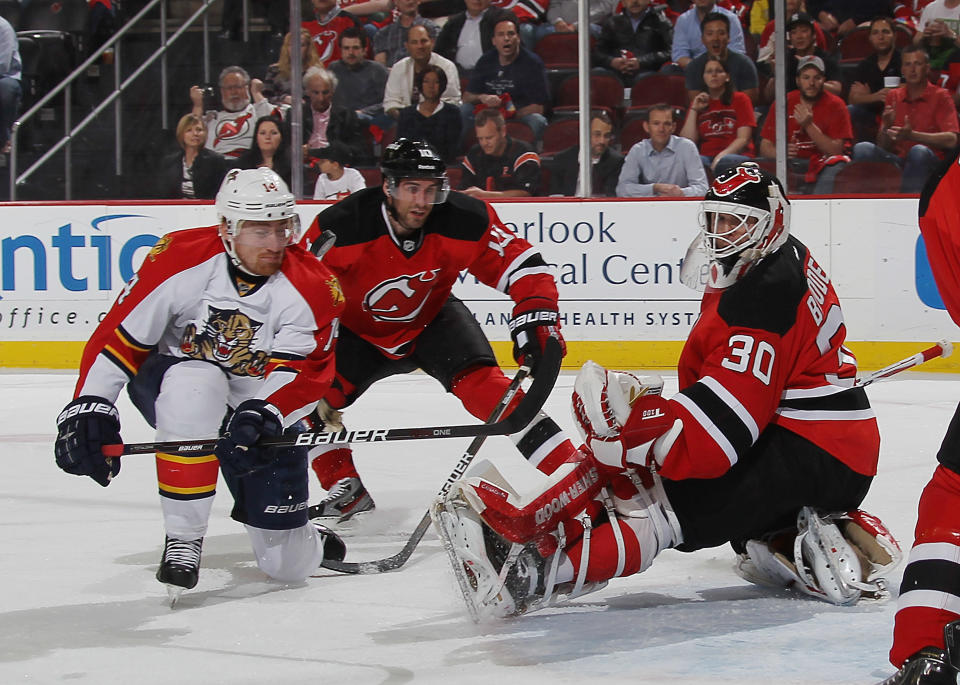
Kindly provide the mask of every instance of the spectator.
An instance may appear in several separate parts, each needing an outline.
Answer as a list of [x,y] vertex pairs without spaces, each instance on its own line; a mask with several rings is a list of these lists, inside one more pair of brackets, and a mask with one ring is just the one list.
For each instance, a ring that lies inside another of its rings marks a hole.
[[921,46],[911,46],[904,49],[902,55],[903,84],[887,94],[876,144],[869,142],[859,142],[854,149],[854,161],[890,161],[903,167],[901,191],[907,193],[919,192],[931,170],[949,149],[957,145],[959,132],[957,113],[949,92],[928,82],[930,68],[927,55]]
[[249,75],[241,66],[228,66],[221,71],[218,79],[222,109],[214,110],[215,103],[208,103],[209,109],[204,113],[204,90],[195,85],[190,88],[190,95],[193,106],[192,113],[198,117],[203,117],[207,130],[206,147],[226,157],[239,157],[252,145],[254,124],[258,118],[272,113],[273,107],[262,94],[262,83],[258,78],[252,85]]
[[893,0],[827,0],[827,2],[820,2],[814,3],[820,7],[816,15],[819,22],[825,29],[841,38],[856,28],[862,23],[866,22],[877,16],[893,16]]
[[[824,90],[825,69],[822,59],[816,55],[801,58],[796,79],[798,88],[787,93],[786,111],[790,113],[787,123],[787,144],[788,164],[791,169],[805,174],[805,183],[814,185],[814,192],[818,194],[829,194],[832,190],[834,177],[849,159],[845,154],[852,138],[852,131],[848,111],[842,99]],[[775,157],[775,109],[771,108],[761,132],[761,156],[769,158]]]
[[413,26],[408,33],[407,48],[410,56],[402,59],[391,69],[386,85],[383,103],[384,111],[393,118],[398,118],[402,108],[419,103],[419,93],[416,89],[415,76],[428,65],[439,66],[447,75],[447,86],[440,99],[451,105],[459,106],[461,102],[460,81],[456,67],[452,62],[433,51],[434,43],[425,27],[421,26]]
[[622,81],[625,86],[631,86],[638,74],[657,71],[666,63],[670,62],[671,45],[673,37],[673,27],[660,8],[650,7],[650,0],[624,0],[622,12],[607,17],[601,22],[600,34],[591,59],[594,65],[614,72]]
[[929,57],[930,66],[935,69],[940,69],[957,46],[960,39],[960,0],[935,0],[923,8],[919,23],[919,30],[914,37],[914,45],[920,45],[925,49]]
[[752,104],[748,96],[734,89],[730,76],[722,59],[711,54],[705,61],[702,76],[707,90],[695,96],[687,113],[681,136],[699,144],[701,159],[717,176],[724,171],[752,158],[754,154],[752,138],[756,123]]
[[[579,0],[551,0],[547,13],[546,22],[539,28],[535,36],[537,40],[551,33],[573,33],[577,31],[577,24],[579,16]],[[589,29],[592,36],[599,39],[600,35],[602,22],[613,14],[617,5],[617,0],[588,0],[590,25]]]
[[742,26],[737,16],[728,10],[721,7],[717,7],[714,0],[693,0],[692,6],[679,16],[675,24],[672,48],[672,61],[677,63],[680,67],[685,69],[689,62],[706,51],[702,38],[701,24],[704,18],[712,12],[718,12],[725,15],[729,19],[728,30],[728,40],[730,50],[742,54],[746,53]]
[[[590,132],[591,166],[591,197],[616,197],[616,184],[625,158],[610,147],[613,136],[613,124],[609,115],[603,110],[596,110],[591,113]],[[579,158],[581,146],[575,145],[557,154],[551,167],[549,195],[581,196]]]
[[224,157],[204,147],[207,136],[207,132],[202,118],[192,114],[186,114],[179,120],[176,130],[176,138],[181,150],[166,157],[161,162],[159,181],[157,185],[158,197],[165,199],[211,199],[215,197],[226,172],[227,166]]
[[[268,67],[263,80],[262,93],[272,105],[291,105],[292,80],[291,67],[291,33],[287,33],[284,38],[278,61]],[[301,60],[301,79],[304,72],[312,66],[317,66],[321,64],[318,52],[309,32],[301,27],[300,34]]]
[[550,0],[493,0],[492,4],[513,14],[518,19],[518,32],[524,46],[533,51],[536,42],[538,33],[542,31],[546,21],[547,9],[550,4]]
[[352,14],[337,7],[337,0],[311,0],[314,12],[314,20],[303,22],[303,27],[309,31],[317,48],[323,66],[328,66],[340,58],[339,34],[345,29],[352,26],[361,26],[360,21]]
[[[825,76],[824,89],[831,94],[840,95],[842,91],[842,77],[839,65],[834,58],[816,46],[814,36],[814,21],[811,16],[805,13],[798,13],[791,16],[786,23],[790,44],[788,61],[786,65],[786,82],[788,91],[793,90],[797,80],[797,72],[798,62],[805,57],[818,56],[826,69]],[[775,80],[771,78],[767,82],[765,95],[767,102],[773,102],[775,89]],[[771,56],[764,64],[769,66],[771,76],[775,57]]]
[[10,133],[12,125],[19,111],[22,91],[21,86],[21,78],[22,64],[18,49],[18,40],[15,31],[8,21],[0,16],[0,139],[0,152],[6,155],[10,150]]
[[442,101],[440,97],[447,87],[447,76],[443,69],[436,65],[428,65],[416,75],[415,80],[416,91],[420,93],[420,102],[416,105],[411,105],[400,110],[397,126],[397,137],[425,141],[432,145],[448,165],[459,155],[459,146],[461,135],[461,120],[460,111],[458,107]]
[[848,107],[856,140],[874,139],[886,98],[891,89],[899,85],[901,77],[901,54],[895,46],[893,19],[887,17],[877,17],[871,21],[869,39],[873,53],[857,64],[848,95]]
[[895,20],[903,24],[915,32],[920,30],[920,22],[922,11],[933,0],[897,0],[894,4],[894,10],[893,15]]
[[464,171],[461,179],[460,188],[463,193],[482,199],[495,199],[507,197],[526,197],[538,194],[541,179],[540,158],[529,144],[507,136],[505,120],[498,109],[484,109],[477,113],[475,121],[477,144],[472,147],[462,161]]
[[457,65],[458,69],[466,76],[470,74],[479,58],[493,47],[494,26],[503,17],[512,14],[498,8],[490,8],[491,0],[465,0],[466,10],[450,17],[443,26],[436,40],[436,52]]
[[367,32],[361,27],[347,27],[340,36],[341,59],[330,65],[329,71],[335,75],[339,84],[334,94],[333,104],[354,111],[360,121],[364,124],[373,124],[383,128],[391,128],[395,122],[383,112],[383,102],[388,73],[386,67],[375,61],[366,59]]
[[305,154],[317,156],[313,150],[326,147],[334,140],[345,147],[352,160],[371,160],[372,154],[364,151],[364,141],[362,137],[360,123],[355,113],[346,107],[331,105],[338,82],[336,77],[329,71],[321,67],[311,67],[304,76],[303,86],[307,100],[303,106],[302,126],[305,142]]
[[745,94],[754,104],[758,99],[758,74],[752,61],[744,55],[729,50],[729,29],[731,25],[729,17],[719,12],[711,12],[704,17],[701,27],[703,44],[707,50],[689,62],[685,70],[685,80],[690,102],[700,93],[706,91],[706,85],[703,78],[704,68],[708,57],[713,56],[721,60],[724,64],[735,89]]
[[510,15],[497,21],[494,32],[494,49],[485,53],[477,62],[463,96],[464,125],[471,123],[474,106],[503,109],[505,114],[528,125],[538,141],[547,123],[545,109],[550,100],[545,66],[539,57],[520,45],[517,20]]
[[656,196],[679,197],[697,197],[705,194],[709,184],[695,144],[690,140],[673,135],[676,127],[671,106],[666,104],[657,104],[649,109],[647,120],[643,122],[643,127],[650,137],[633,145],[626,156],[616,187],[616,194],[621,197],[651,197]]
[[253,169],[261,167],[269,168],[278,174],[289,186],[291,181],[291,166],[290,145],[284,124],[278,116],[269,115],[257,120],[254,133],[254,141],[250,148],[239,158],[236,167],[242,169]]
[[[773,34],[776,22],[774,18],[765,23],[758,42],[758,55],[757,62],[765,62],[771,60],[775,47],[775,42]],[[804,0],[785,0],[785,16],[789,17],[799,13],[807,13]],[[816,46],[824,50],[828,48],[827,40],[823,30],[818,23],[814,22],[813,26]],[[788,33],[788,47],[789,45],[789,31]]]
[[373,44],[374,60],[387,67],[391,67],[397,62],[408,55],[406,44],[408,31],[413,25],[420,25],[426,27],[432,40],[436,41],[439,29],[434,22],[421,16],[417,11],[421,0],[394,0],[397,15],[392,22],[377,32]]
[[315,157],[319,165],[320,174],[316,182],[312,199],[319,200],[340,200],[367,186],[361,172],[347,165],[349,158],[348,153],[338,144],[334,143],[319,151]]

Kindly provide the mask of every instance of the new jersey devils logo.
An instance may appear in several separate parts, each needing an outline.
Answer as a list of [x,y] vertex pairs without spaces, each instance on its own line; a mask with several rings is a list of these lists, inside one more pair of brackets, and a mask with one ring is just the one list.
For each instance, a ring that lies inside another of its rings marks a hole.
[[741,166],[736,169],[736,173],[725,179],[715,181],[712,188],[713,192],[719,196],[726,196],[731,194],[747,184],[761,181],[761,175],[759,169]]
[[237,137],[243,132],[252,116],[252,113],[246,113],[233,120],[223,122],[217,129],[214,146],[222,141]]
[[411,275],[404,275],[384,281],[372,288],[364,298],[364,309],[372,314],[376,320],[391,322],[405,322],[414,320],[423,308],[433,288],[439,269],[435,269]]

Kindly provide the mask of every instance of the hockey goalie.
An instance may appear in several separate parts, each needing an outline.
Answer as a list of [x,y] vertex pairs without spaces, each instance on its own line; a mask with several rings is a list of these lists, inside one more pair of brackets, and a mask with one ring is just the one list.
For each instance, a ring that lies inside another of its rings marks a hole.
[[840,303],[828,276],[804,245],[790,234],[790,205],[777,178],[747,162],[717,177],[700,206],[700,231],[684,259],[683,281],[704,291],[700,316],[683,348],[678,367],[679,393],[666,400],[660,379],[607,370],[589,361],[575,380],[572,410],[585,442],[573,458],[551,473],[519,478],[490,461],[479,462],[434,506],[433,514],[473,619],[519,615],[601,588],[609,579],[642,572],[667,547],[687,552],[731,543],[737,554],[736,571],[751,583],[791,589],[841,606],[887,595],[885,576],[901,559],[900,547],[878,519],[858,509],[878,468],[879,436],[876,419],[863,388],[856,386],[856,358],[844,345],[846,333]]

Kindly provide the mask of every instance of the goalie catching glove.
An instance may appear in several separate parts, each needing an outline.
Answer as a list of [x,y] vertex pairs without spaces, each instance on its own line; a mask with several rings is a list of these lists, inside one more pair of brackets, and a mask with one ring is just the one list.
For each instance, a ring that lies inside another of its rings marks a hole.
[[660,465],[682,430],[682,423],[675,415],[668,401],[661,397],[663,382],[659,376],[639,377],[627,372],[609,371],[589,360],[584,364],[575,381],[572,402],[574,416],[582,437],[598,462],[616,472],[640,466],[655,468]]
[[562,351],[561,357],[566,355],[565,343],[560,331],[559,314],[555,303],[547,298],[531,297],[523,300],[515,305],[509,327],[511,337],[513,341],[513,355],[518,364],[529,366],[532,376],[536,376],[538,366],[548,338],[553,337],[560,343]]
[[274,449],[254,446],[261,438],[277,438],[283,433],[282,415],[276,407],[262,400],[248,399],[239,405],[230,420],[226,432],[216,443],[215,452],[224,473],[236,477],[243,477],[268,465],[275,460]]
[[118,474],[121,468],[120,459],[106,457],[102,452],[103,445],[122,443],[119,416],[115,405],[102,397],[92,396],[81,396],[69,403],[59,415],[57,421],[58,433],[55,443],[55,459],[58,466],[67,473],[88,476],[104,487],[108,486],[112,478]]

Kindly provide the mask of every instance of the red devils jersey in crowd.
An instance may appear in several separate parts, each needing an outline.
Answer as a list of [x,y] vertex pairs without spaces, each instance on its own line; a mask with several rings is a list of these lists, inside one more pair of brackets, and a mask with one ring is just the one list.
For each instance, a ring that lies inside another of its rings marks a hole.
[[96,395],[115,402],[123,386],[134,377],[151,351],[180,358],[192,358],[215,364],[231,377],[231,390],[248,398],[266,399],[282,412],[288,425],[307,414],[332,382],[336,319],[343,306],[343,296],[335,277],[311,254],[299,247],[288,247],[281,271],[269,277],[248,276],[232,267],[215,226],[172,232],[159,240],[85,346],[75,396]]
[[412,350],[409,346],[438,313],[464,269],[483,283],[509,295],[515,303],[534,295],[557,302],[558,296],[553,276],[537,249],[502,223],[490,204],[453,191],[445,202],[434,206],[422,229],[413,237],[404,240],[395,236],[388,222],[384,194],[379,186],[361,190],[321,212],[313,222],[304,239],[309,244],[324,230],[332,230],[337,236],[336,244],[323,256],[323,262],[339,278],[347,303],[341,319],[345,327],[378,347],[390,356],[400,357]]
[[341,54],[339,40],[340,33],[346,28],[352,26],[360,26],[359,20],[353,15],[345,11],[337,9],[319,20],[315,19],[303,22],[301,26],[310,33],[317,48],[318,53],[324,66],[328,66],[333,62],[340,59]]
[[775,424],[798,434],[833,455],[857,473],[875,475],[879,449],[879,435],[876,420],[863,388],[853,386],[857,370],[855,357],[843,346],[846,332],[839,302],[828,277],[802,243],[792,237],[775,253],[764,259],[747,275],[725,290],[705,293],[699,318],[686,342],[678,366],[680,392],[669,401],[685,427],[664,461],[661,473],[671,479],[720,477],[748,451],[768,425]]
[[493,0],[490,4],[505,10],[511,11],[517,18],[521,22],[536,22],[543,21],[546,17],[546,12],[549,7],[549,0]]

